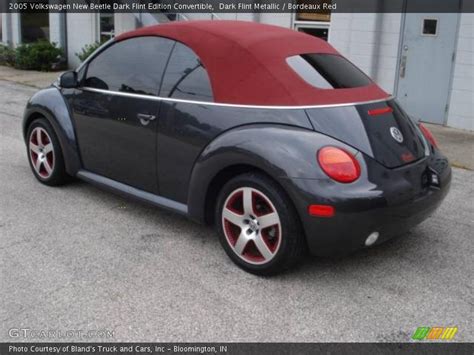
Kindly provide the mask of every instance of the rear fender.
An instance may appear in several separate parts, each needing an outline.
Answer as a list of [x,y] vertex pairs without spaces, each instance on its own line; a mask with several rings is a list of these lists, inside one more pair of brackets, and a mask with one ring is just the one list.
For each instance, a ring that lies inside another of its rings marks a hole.
[[[263,171],[268,175],[279,181],[290,181],[290,178],[303,179],[328,179],[317,163],[316,154],[319,149],[326,145],[337,145],[343,147],[354,154],[358,154],[356,150],[344,144],[322,134],[310,130],[284,125],[256,124],[236,128],[221,135],[211,142],[203,151],[193,167],[189,187],[188,208],[189,216],[196,221],[204,222],[206,213],[206,199],[210,185],[214,178],[223,170],[230,167],[240,165],[247,165]],[[291,198],[291,193],[283,186]]]

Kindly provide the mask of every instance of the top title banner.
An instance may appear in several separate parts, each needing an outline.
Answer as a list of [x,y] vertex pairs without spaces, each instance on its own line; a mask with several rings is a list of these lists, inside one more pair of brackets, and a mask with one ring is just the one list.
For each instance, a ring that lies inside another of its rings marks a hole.
[[136,13],[142,12],[155,13],[161,12],[170,13],[332,13],[405,13],[409,12],[420,13],[445,13],[474,12],[474,0],[329,0],[1,0],[0,7],[0,12],[63,12],[78,13],[103,12]]

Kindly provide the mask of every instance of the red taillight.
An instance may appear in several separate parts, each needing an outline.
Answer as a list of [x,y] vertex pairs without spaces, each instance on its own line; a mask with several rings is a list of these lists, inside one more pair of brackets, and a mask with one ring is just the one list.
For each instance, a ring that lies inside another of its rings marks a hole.
[[330,177],[335,180],[342,183],[349,183],[358,179],[360,175],[360,165],[353,155],[346,151],[340,148],[328,146],[319,150],[317,157],[319,163],[324,172]]
[[335,214],[335,210],[333,206],[327,205],[310,205],[308,208],[308,212],[311,216],[322,217],[333,217]]
[[428,128],[421,123],[419,123],[419,127],[422,132],[424,136],[430,143],[432,145],[436,148],[438,148],[437,142],[436,140]]

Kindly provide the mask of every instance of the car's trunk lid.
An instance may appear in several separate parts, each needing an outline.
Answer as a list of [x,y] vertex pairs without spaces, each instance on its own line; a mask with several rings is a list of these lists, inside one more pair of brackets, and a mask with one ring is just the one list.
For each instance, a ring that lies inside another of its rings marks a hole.
[[408,116],[394,100],[363,104],[356,104],[352,106],[347,106],[324,108],[313,108],[305,110],[315,130],[350,145],[373,158],[388,168],[393,168],[411,163],[425,156],[425,145],[419,130]]

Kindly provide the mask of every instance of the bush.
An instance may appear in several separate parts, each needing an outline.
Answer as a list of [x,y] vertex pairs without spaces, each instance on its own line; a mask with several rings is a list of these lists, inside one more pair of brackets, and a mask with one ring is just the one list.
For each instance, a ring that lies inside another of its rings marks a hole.
[[96,49],[100,47],[103,43],[99,42],[94,42],[96,43],[86,45],[82,48],[80,53],[75,53],[75,54],[81,61],[82,62],[86,60]]
[[15,50],[9,47],[4,45],[0,45],[0,65],[2,65],[13,66],[15,61]]
[[52,70],[56,63],[61,61],[63,54],[62,50],[57,47],[55,43],[51,43],[46,40],[41,40],[34,43],[22,44],[16,48],[15,63],[15,67],[18,69],[35,70],[48,71]]

